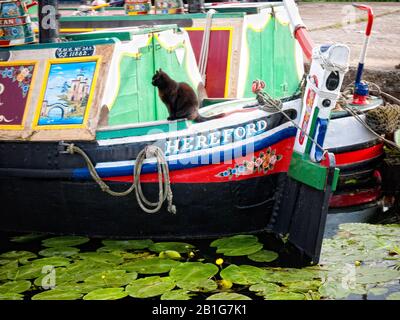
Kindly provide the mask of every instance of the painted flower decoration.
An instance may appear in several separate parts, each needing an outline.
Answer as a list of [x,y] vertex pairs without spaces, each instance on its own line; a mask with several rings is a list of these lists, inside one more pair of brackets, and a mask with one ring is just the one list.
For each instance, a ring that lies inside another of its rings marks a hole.
[[247,175],[257,173],[262,173],[267,174],[269,171],[274,169],[276,163],[284,157],[281,155],[277,155],[276,150],[272,150],[270,146],[264,152],[260,152],[259,157],[254,157],[251,161],[245,160],[243,163],[232,168],[228,168],[227,170],[220,172],[215,176],[220,177],[229,177],[230,180],[234,176]]

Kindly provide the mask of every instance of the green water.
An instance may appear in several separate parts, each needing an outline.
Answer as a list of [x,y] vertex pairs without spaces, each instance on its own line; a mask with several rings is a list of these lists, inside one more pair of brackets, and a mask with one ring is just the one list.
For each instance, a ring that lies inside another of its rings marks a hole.
[[400,300],[400,225],[378,225],[355,223],[340,224],[337,234],[324,240],[319,265],[300,269],[279,267],[279,255],[265,248],[260,239],[253,235],[242,235],[205,242],[154,242],[150,240],[102,240],[76,236],[54,237],[43,235],[21,235],[10,237],[2,241],[0,257],[0,300],[74,300],[78,299],[91,300],[139,299],[184,300],[192,299],[201,300],[261,300],[369,299],[391,299]]

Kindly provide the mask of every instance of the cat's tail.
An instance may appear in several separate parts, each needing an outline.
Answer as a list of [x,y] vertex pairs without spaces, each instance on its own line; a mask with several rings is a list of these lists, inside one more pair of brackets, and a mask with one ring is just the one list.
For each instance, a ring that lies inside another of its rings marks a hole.
[[224,113],[220,113],[222,114],[218,114],[213,116],[208,117],[204,117],[199,114],[193,121],[196,122],[203,122],[207,121],[221,118],[226,116],[226,114]]

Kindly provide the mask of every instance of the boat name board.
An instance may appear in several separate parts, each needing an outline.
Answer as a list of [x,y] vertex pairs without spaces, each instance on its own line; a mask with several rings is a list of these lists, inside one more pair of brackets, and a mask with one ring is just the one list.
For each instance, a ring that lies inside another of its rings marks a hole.
[[240,126],[233,128],[229,128],[221,130],[217,130],[204,134],[167,140],[165,144],[165,155],[171,155],[185,153],[193,151],[211,148],[249,138],[260,134],[266,131],[268,126],[266,120],[259,120],[254,122],[249,123],[244,126]]
[[94,54],[95,50],[94,46],[79,46],[77,47],[57,48],[55,53],[55,57],[58,58],[65,58],[78,57],[91,56]]

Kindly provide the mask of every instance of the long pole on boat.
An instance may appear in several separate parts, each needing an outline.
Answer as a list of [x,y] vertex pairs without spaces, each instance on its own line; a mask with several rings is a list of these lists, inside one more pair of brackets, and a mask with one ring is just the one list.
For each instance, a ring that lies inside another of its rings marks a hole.
[[39,43],[49,43],[58,42],[59,36],[59,23],[58,4],[58,0],[39,0],[38,12],[39,26]]
[[303,50],[303,52],[308,60],[311,60],[312,56],[312,50],[314,46],[314,43],[311,38],[307,30],[305,25],[302,20],[298,10],[298,8],[294,0],[283,0],[283,2],[290,20],[291,25],[294,31],[293,32],[294,36]]

